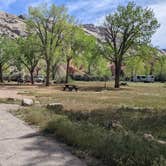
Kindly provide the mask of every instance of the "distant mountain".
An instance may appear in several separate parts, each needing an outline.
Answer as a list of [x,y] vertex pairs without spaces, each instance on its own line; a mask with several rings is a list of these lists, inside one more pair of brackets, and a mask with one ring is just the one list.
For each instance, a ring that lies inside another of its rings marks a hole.
[[158,49],[158,50],[161,54],[166,55],[166,49]]
[[[0,11],[0,35],[6,35],[12,38],[17,38],[19,36],[26,36],[26,24],[23,22],[25,21],[25,17],[23,15],[17,16],[11,14],[5,13],[7,12]],[[81,25],[84,31],[88,34],[93,36],[97,38],[97,39],[104,40],[104,33],[105,35],[104,28],[101,26],[96,26],[92,24],[83,24],[85,25]],[[163,50],[158,50],[162,53],[166,54],[166,49],[161,49]]]
[[83,29],[86,33],[95,37],[101,40],[104,40],[104,35],[105,31],[104,33],[104,28],[100,26],[96,26],[92,24],[86,24],[82,25]]
[[166,53],[166,49],[162,49],[163,52]]
[[[104,33],[104,28],[100,26],[96,26],[92,24],[86,24],[82,25],[83,29],[86,33],[95,37],[101,40],[104,40],[104,35],[105,31]],[[165,54],[166,56],[166,49],[158,49],[160,53]]]
[[0,11],[0,35],[6,35],[12,38],[15,38],[19,36],[25,36],[26,34],[26,25],[25,25],[23,16],[17,17],[19,16],[12,15],[5,12]]

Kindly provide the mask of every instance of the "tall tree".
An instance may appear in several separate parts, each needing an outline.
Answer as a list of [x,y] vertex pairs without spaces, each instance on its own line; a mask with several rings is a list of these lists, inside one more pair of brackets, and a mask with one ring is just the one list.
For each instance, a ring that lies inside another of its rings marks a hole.
[[106,58],[111,61],[115,62],[115,88],[119,88],[120,86],[119,81],[120,83],[120,78],[121,66],[126,54],[129,49],[132,49],[132,46],[139,44],[145,43],[149,43],[152,35],[154,34],[156,30],[159,26],[157,19],[156,19],[152,10],[147,8],[145,9],[139,6],[138,6],[133,2],[129,2],[127,6],[126,7],[122,6],[119,6],[116,12],[107,16],[104,25],[105,37],[106,45],[109,46],[112,51],[112,53],[107,55]]
[[164,52],[158,52],[157,59],[159,66],[159,78],[162,82],[164,79],[163,77],[164,73],[164,67],[166,64],[166,53]]
[[66,78],[65,82],[68,83],[69,73],[69,69],[72,58],[73,59],[77,58],[82,51],[84,51],[84,44],[83,40],[84,42],[85,33],[78,27],[74,25],[70,24],[67,29],[65,34],[64,34],[65,36],[63,41],[62,50],[66,59]]
[[30,74],[31,82],[31,84],[34,84],[34,71],[37,66],[38,63],[41,58],[41,54],[39,45],[38,44],[38,38],[36,36],[30,35],[25,38],[22,38],[18,39],[18,44],[19,52],[17,58],[18,56],[18,61],[19,61],[26,67]]
[[62,7],[58,7],[54,5],[54,4],[49,7],[45,4],[44,4],[37,7],[30,7],[29,10],[29,18],[27,23],[29,28],[37,34],[40,40],[41,47],[45,62],[46,62],[46,86],[49,86],[50,74],[52,58],[54,57],[54,53],[56,52],[57,47],[59,47],[62,41],[63,31],[64,31],[66,27],[65,25],[68,20],[69,20],[69,16],[67,14],[66,8]]
[[[3,36],[1,36],[0,39],[0,82],[3,82],[3,71],[10,66],[10,63],[12,63],[12,60],[14,57],[16,46],[14,40],[8,38]],[[6,64],[6,68],[5,66]]]
[[87,74],[91,75],[93,71],[93,66],[97,66],[96,65],[100,60],[101,53],[100,52],[97,42],[96,38],[92,36],[84,34],[84,36],[82,38],[83,51],[80,57],[81,61],[82,64],[87,71]]
[[54,54],[54,56],[52,60],[51,67],[52,76],[52,80],[55,80],[56,74],[58,70],[59,66],[61,62],[65,62],[65,56],[64,58],[62,50],[60,47],[59,50],[58,48]]

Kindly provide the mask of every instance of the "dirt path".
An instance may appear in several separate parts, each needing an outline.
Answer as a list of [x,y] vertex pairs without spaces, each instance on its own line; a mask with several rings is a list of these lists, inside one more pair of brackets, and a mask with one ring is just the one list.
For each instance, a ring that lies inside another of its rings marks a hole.
[[0,98],[4,99],[9,98],[19,99],[26,98],[35,98],[32,96],[28,96],[24,94],[23,95],[19,94],[19,92],[23,92],[26,90],[24,89],[16,89],[19,87],[13,87],[3,86],[5,87],[0,87]]
[[0,166],[86,166],[84,163],[64,149],[63,148],[60,144],[42,136],[38,134],[35,130],[30,127],[26,125],[20,120],[15,117],[8,112],[6,111],[10,110],[14,110],[19,108],[19,106],[18,105],[14,105],[0,104]]

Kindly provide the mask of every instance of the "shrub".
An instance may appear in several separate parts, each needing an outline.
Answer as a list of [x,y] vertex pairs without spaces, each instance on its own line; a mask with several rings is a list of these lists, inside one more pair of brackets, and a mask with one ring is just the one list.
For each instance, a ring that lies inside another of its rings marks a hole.
[[93,125],[89,123],[81,122],[80,123],[71,121],[65,116],[58,115],[48,123],[45,127],[45,131],[55,133],[57,137],[63,138],[64,141],[70,145],[79,147],[82,150],[84,150],[96,157],[103,160],[106,165],[119,165],[133,166],[137,165],[142,166],[154,166],[159,163],[164,166],[166,152],[165,147],[161,146],[154,142],[150,142],[146,141],[142,138],[131,132],[117,132],[109,131],[99,126]]
[[[144,140],[143,136],[133,132],[129,129],[124,128],[124,130],[111,130],[107,128],[102,125],[102,121],[106,119],[107,120],[111,118],[119,120],[128,126],[127,120],[131,121],[130,117],[128,120],[129,113],[136,114],[129,110],[119,110],[109,114],[106,112],[99,113],[97,112],[83,114],[79,112],[76,113],[76,115],[69,113],[68,114],[64,112],[58,115],[47,110],[39,108],[33,108],[20,111],[24,115],[24,119],[32,124],[39,125],[44,132],[53,134],[57,137],[64,141],[65,143],[85,152],[89,155],[93,156],[102,161],[105,165],[110,166],[158,166],[166,166],[166,145],[161,145],[153,140],[151,141]],[[136,110],[138,118],[135,123],[136,123],[140,126],[145,121],[151,122],[156,114],[149,113],[145,116],[143,120],[139,121],[139,115]],[[161,125],[166,121],[159,116],[156,123]],[[135,128],[132,120],[131,126]],[[150,120],[145,119],[150,116]],[[164,120],[161,122],[160,120]]]

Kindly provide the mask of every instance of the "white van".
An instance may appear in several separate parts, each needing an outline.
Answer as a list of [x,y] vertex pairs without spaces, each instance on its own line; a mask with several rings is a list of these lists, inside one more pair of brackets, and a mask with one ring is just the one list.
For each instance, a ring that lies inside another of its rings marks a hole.
[[155,81],[155,77],[152,75],[146,75],[148,76],[142,75],[137,75],[139,76],[134,76],[133,78],[133,82],[154,82]]
[[155,76],[151,75],[147,75],[146,77],[146,81],[144,82],[154,82],[155,80]]

